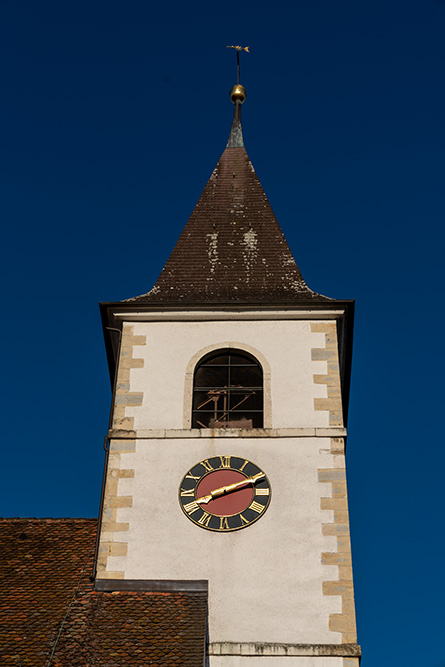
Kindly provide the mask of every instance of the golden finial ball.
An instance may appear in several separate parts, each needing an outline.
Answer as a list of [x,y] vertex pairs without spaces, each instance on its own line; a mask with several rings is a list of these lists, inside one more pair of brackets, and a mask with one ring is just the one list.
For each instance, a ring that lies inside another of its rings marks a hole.
[[246,92],[245,87],[240,84],[236,84],[238,85],[233,86],[230,91],[230,97],[231,101],[235,104],[238,100],[241,104],[245,101],[246,97]]

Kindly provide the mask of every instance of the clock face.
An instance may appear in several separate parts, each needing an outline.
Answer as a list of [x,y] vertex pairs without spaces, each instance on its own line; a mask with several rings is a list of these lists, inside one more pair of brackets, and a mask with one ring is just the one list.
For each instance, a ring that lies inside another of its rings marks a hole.
[[271,491],[269,482],[264,472],[252,462],[240,457],[232,456],[215,456],[197,463],[187,473],[182,480],[179,491],[179,499],[182,510],[193,523],[208,530],[220,532],[234,531],[247,527],[262,516],[270,503]]

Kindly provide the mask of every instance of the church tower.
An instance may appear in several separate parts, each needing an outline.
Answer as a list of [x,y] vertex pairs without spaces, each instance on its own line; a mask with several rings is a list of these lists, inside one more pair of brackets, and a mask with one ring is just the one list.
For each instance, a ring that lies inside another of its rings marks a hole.
[[241,108],[247,94],[240,84],[230,90],[235,113],[228,143],[156,284],[149,292],[122,302],[101,304],[108,358],[114,388],[97,559],[96,589],[102,591],[186,591],[208,596],[208,656],[210,667],[358,667],[360,654],[356,633],[345,468],[345,443],[352,342],[353,301],[332,299],[312,291],[305,283],[245,149],[241,123]]

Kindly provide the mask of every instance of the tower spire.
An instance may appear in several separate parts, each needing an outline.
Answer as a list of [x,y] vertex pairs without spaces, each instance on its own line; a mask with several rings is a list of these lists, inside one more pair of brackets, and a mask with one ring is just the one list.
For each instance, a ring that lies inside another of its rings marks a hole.
[[240,73],[240,60],[239,55],[241,50],[249,51],[249,47],[235,46],[229,46],[226,48],[231,48],[236,50],[237,60],[237,84],[230,89],[230,97],[234,105],[234,113],[232,125],[227,146],[229,148],[235,148],[244,147],[241,120],[241,106],[244,102],[246,98],[246,89],[239,83]]
[[[329,301],[329,298],[314,292],[306,285],[244,147],[241,123],[241,107],[246,98],[246,90],[239,82],[230,89],[230,97],[234,105],[234,116],[228,143],[181,235],[151,292],[126,300],[142,304],[165,304],[211,305],[234,304],[276,306],[304,301]],[[238,54],[244,47],[234,46]]]
[[245,87],[238,83],[230,89],[230,97],[234,105],[234,113],[231,130],[227,144],[227,148],[237,148],[244,147],[241,119],[241,106],[246,98],[246,92]]

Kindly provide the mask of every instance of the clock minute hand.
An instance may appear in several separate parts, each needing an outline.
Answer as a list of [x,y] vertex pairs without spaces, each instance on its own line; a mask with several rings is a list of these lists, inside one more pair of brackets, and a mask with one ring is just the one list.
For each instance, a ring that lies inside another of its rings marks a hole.
[[215,498],[225,495],[234,491],[245,487],[251,484],[253,485],[260,479],[266,475],[263,473],[258,473],[258,474],[244,480],[240,482],[229,485],[224,486],[214,490],[208,495],[201,497],[195,501],[199,504],[206,504]]

